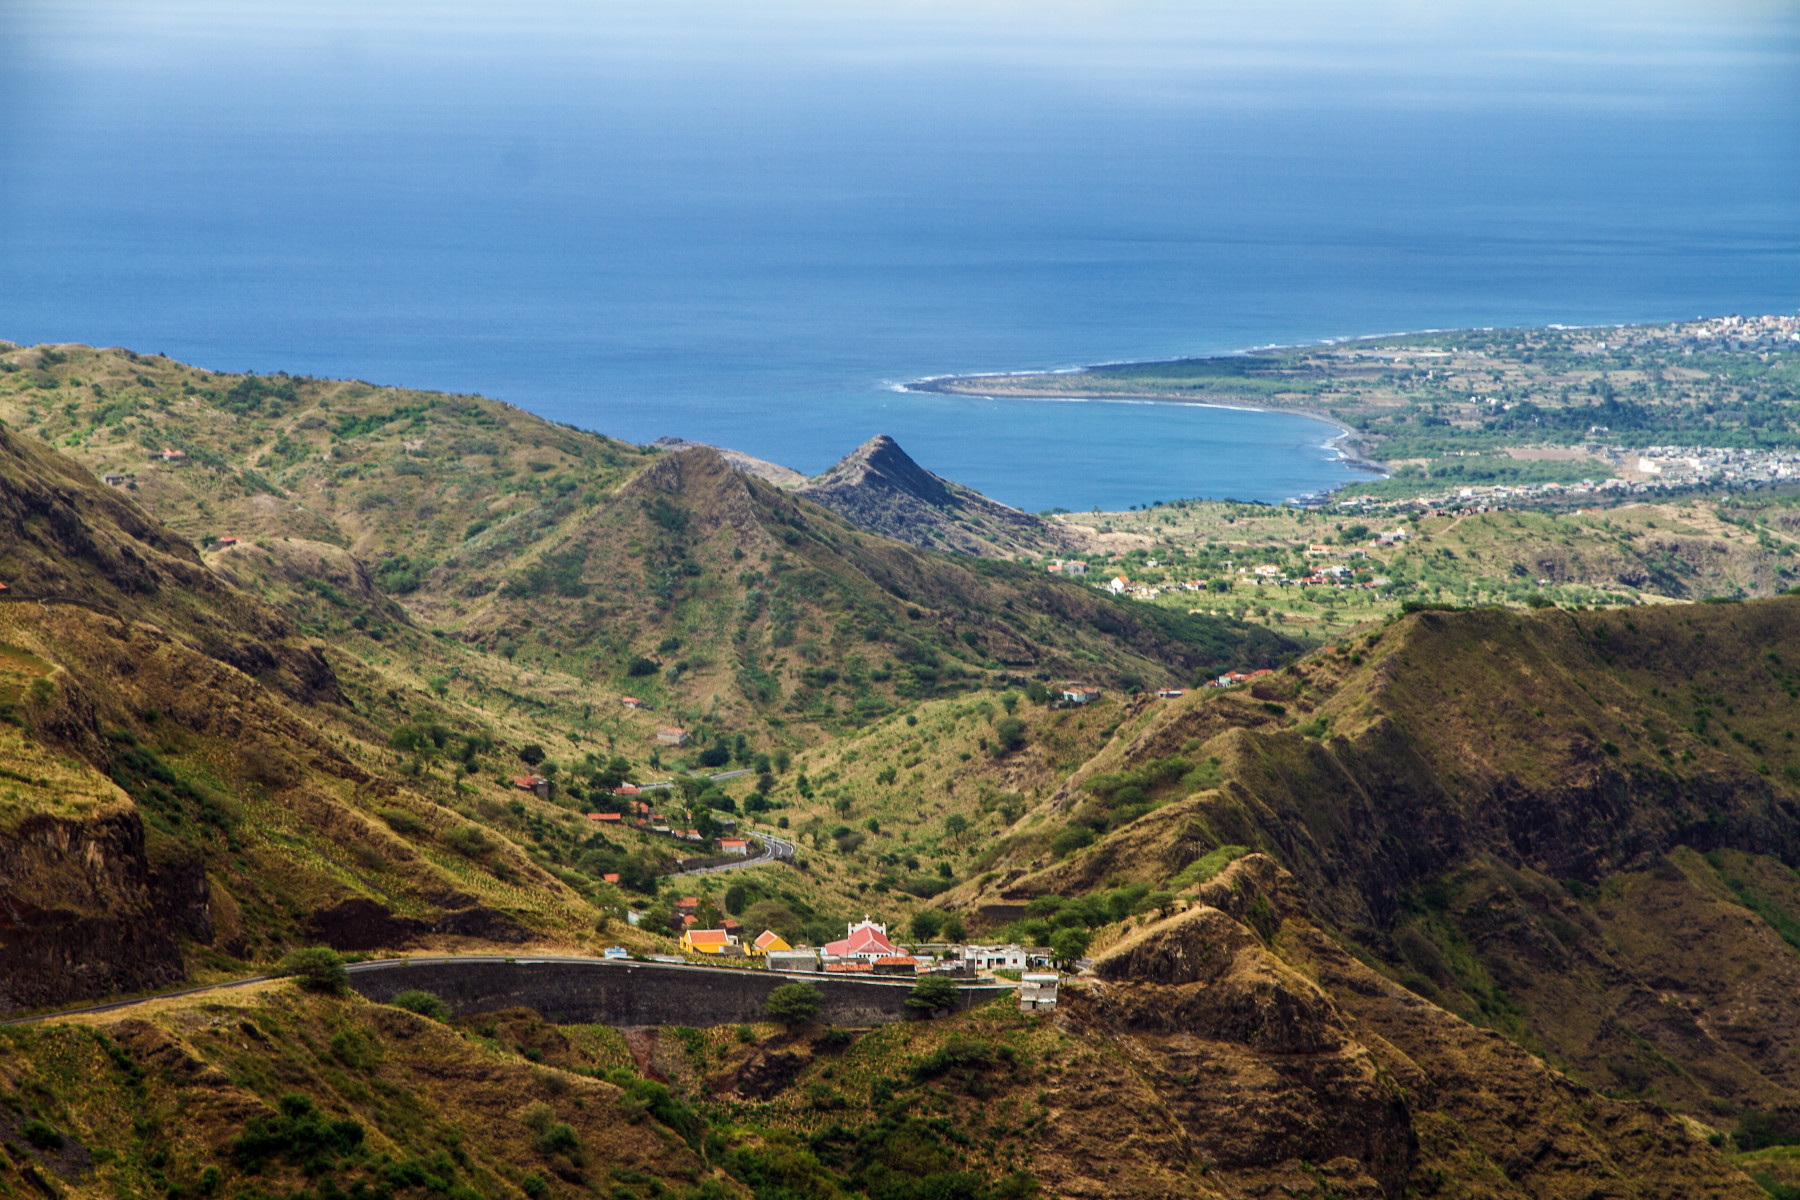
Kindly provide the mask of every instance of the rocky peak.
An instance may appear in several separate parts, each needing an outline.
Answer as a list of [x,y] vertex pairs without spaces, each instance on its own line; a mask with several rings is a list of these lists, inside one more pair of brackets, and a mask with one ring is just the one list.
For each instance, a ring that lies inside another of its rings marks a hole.
[[949,506],[955,501],[947,481],[920,467],[890,435],[882,434],[869,439],[809,485],[811,489],[848,487],[888,489],[903,493],[923,503],[934,506]]

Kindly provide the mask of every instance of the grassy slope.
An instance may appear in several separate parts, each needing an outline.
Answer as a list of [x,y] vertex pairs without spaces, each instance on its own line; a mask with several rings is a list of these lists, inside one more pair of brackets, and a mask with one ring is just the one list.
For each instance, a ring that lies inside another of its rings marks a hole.
[[[585,819],[592,762],[622,756],[634,778],[660,775],[694,750],[656,766],[655,728],[679,721],[702,739],[747,735],[750,748],[802,747],[933,696],[960,696],[1024,673],[1161,683],[1233,663],[1269,661],[1294,644],[1266,631],[1130,607],[1009,564],[947,559],[856,531],[825,511],[726,468],[711,451],[662,456],[552,425],[494,402],[319,381],[219,376],[117,350],[12,354],[33,368],[0,376],[0,412],[58,440],[65,454],[96,469],[134,471],[136,487],[104,488],[67,458],[6,432],[6,470],[18,533],[0,552],[13,597],[79,601],[51,611],[15,604],[13,645],[41,653],[51,670],[16,679],[17,696],[61,670],[76,681],[77,705],[14,705],[41,739],[113,773],[130,737],[181,785],[131,782],[154,839],[200,853],[215,892],[219,940],[189,966],[225,972],[328,930],[315,917],[349,897],[431,928],[459,910],[493,911],[556,945],[585,946],[617,894],[596,878],[624,854],[667,863],[671,843],[626,830],[596,842]],[[838,920],[864,902],[856,870],[784,880],[800,908]],[[528,743],[543,745],[561,786],[554,802],[522,797],[505,784]],[[398,727],[442,728],[445,745],[400,752],[385,745]],[[10,798],[35,796],[50,777],[48,757],[10,782]],[[147,445],[184,447],[195,460],[182,468],[149,466]],[[135,640],[142,667],[125,679],[110,646]],[[188,538],[228,534],[245,540],[195,553]],[[618,705],[627,690],[647,701],[642,713]],[[651,675],[628,674],[635,658],[655,658]],[[110,613],[155,625],[116,630]],[[740,799],[754,780],[727,785]]]
[[[1799,600],[1524,616],[1497,611],[1421,614],[1275,676],[1256,689],[1177,700],[1141,730],[1129,728],[1039,810],[1047,826],[1094,814],[1080,781],[1099,772],[1129,770],[1172,753],[1218,760],[1218,779],[1151,798],[1161,806],[1060,860],[1041,837],[1001,847],[991,872],[961,886],[942,901],[974,913],[999,900],[1096,892],[1129,880],[1196,889],[1205,877],[1185,868],[1225,845],[1265,849],[1294,874],[1329,931],[1421,995],[1509,1035],[1603,1088],[1660,1099],[1713,1122],[1749,1109],[1792,1106],[1800,1091],[1782,1030],[1800,973],[1800,875],[1800,754],[1792,730],[1800,686]],[[1117,925],[1097,930],[1098,947],[1121,935]]]
[[[1218,663],[1278,655],[1293,643],[1269,633],[1162,613],[1135,613],[1004,564],[959,563],[857,533],[824,511],[719,467],[710,451],[667,457],[538,419],[494,401],[330,381],[219,375],[125,352],[69,347],[13,352],[0,382],[0,417],[47,439],[91,469],[135,471],[133,499],[183,537],[244,536],[279,558],[319,631],[362,659],[392,659],[374,640],[406,614],[354,603],[368,589],[332,585],[347,605],[306,581],[309,568],[322,559],[403,602],[412,617],[541,678],[529,689],[565,727],[615,713],[619,694],[650,691],[667,711],[695,720],[720,700],[772,709],[806,729],[834,730],[889,705],[999,673],[1073,671],[1157,681]],[[471,668],[430,655],[416,663],[380,663],[413,684]],[[147,446],[186,448],[198,460],[180,469],[147,464]],[[649,683],[625,673],[639,656],[659,661],[666,677]],[[875,673],[898,654],[940,674]],[[819,691],[839,702],[827,713]]]

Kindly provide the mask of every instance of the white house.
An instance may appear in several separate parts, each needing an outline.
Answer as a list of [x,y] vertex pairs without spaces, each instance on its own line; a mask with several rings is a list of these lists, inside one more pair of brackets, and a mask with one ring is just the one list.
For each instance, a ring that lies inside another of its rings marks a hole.
[[1122,576],[1116,576],[1107,583],[1106,590],[1115,595],[1121,595],[1130,590],[1132,586],[1129,580]]
[[1017,944],[1003,945],[966,945],[961,948],[961,956],[964,963],[977,970],[1012,969],[1023,971],[1027,965],[1026,949]]

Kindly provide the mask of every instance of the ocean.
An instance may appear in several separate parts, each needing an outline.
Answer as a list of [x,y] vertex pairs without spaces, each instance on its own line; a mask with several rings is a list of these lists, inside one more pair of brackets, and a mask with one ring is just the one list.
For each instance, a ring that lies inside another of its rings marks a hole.
[[815,2],[226,3],[222,0],[14,0],[0,7],[0,338],[127,345],[223,370],[280,370],[492,395],[553,419],[641,442],[666,434],[719,443],[815,473],[873,434],[890,433],[927,468],[1025,509],[1115,507],[1189,496],[1279,501],[1358,478],[1325,444],[1335,430],[1292,415],[1168,405],[978,400],[902,391],[917,377],[1181,356],[1421,328],[1651,321],[1800,308],[1800,9],[1777,3],[1209,3]]

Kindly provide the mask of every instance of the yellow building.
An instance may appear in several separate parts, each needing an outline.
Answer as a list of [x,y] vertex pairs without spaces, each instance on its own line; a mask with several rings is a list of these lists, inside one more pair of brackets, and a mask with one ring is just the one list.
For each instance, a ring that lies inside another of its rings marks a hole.
[[793,949],[786,941],[773,931],[765,929],[755,940],[749,952],[753,955],[766,955],[770,950],[781,951]]
[[699,929],[689,929],[683,933],[680,945],[682,950],[689,953],[715,955],[723,954],[736,943],[736,939],[724,930],[720,929],[703,930]]

